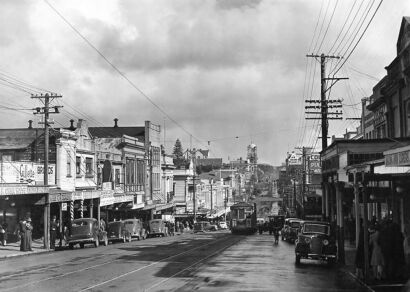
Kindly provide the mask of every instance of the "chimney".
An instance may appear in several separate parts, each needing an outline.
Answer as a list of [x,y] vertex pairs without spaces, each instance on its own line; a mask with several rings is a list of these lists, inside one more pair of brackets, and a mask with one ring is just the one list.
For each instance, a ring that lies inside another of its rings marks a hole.
[[117,128],[118,126],[118,118],[116,118],[114,119],[115,125],[114,123],[114,128]]
[[69,130],[74,130],[75,129],[74,124],[74,120],[72,119],[70,119],[70,125]]
[[32,129],[33,128],[32,125],[33,121],[31,120],[28,121],[29,124],[28,129]]

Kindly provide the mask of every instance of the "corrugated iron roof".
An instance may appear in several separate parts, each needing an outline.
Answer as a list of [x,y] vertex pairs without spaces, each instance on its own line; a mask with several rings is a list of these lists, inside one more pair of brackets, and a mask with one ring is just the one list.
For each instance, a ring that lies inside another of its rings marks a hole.
[[25,128],[21,129],[0,129],[0,150],[8,150],[25,149],[39,137],[43,135],[44,131],[43,129],[32,129]]
[[127,136],[142,138],[142,141],[146,140],[145,139],[145,127],[89,127],[88,129],[90,133],[93,137],[108,138],[113,137],[111,138],[116,138],[121,137],[124,135],[129,135]]

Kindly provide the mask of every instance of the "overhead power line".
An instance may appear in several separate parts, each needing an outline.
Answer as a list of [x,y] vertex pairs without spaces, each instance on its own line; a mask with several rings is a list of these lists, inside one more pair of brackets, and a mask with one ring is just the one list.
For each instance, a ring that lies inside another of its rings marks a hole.
[[163,114],[171,121],[180,128],[186,133],[190,135],[199,142],[201,141],[193,135],[187,130],[178,122],[173,118],[164,110],[158,105],[145,93],[131,80],[114,64],[95,46],[78,30],[50,3],[46,0],[43,1],[64,21],[81,39],[82,39],[110,66],[136,90],[156,108]]

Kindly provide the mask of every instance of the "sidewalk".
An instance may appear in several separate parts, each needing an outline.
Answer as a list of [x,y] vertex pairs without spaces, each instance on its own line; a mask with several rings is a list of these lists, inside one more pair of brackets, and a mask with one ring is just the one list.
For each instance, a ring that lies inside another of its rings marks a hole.
[[13,257],[24,256],[41,253],[49,252],[52,250],[48,251],[43,248],[43,241],[40,239],[36,239],[38,240],[33,240],[32,245],[32,250],[34,251],[20,251],[20,242],[13,242],[9,243],[5,246],[0,246],[0,260],[8,259],[9,258]]
[[398,291],[410,291],[405,289],[409,285],[404,281],[392,281],[384,280],[377,282],[373,280],[369,279],[367,285],[360,279],[356,277],[355,260],[356,248],[354,244],[353,245],[346,241],[345,244],[345,265],[340,267],[341,270],[347,274],[364,287],[369,291],[377,292],[382,291],[387,291],[391,292]]

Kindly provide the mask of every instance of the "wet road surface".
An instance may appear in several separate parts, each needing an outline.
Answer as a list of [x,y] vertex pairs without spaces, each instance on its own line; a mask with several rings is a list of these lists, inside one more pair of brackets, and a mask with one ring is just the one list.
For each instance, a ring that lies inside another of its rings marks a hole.
[[156,238],[128,243],[111,244],[107,247],[94,248],[90,245],[84,248],[31,256],[0,261],[0,291],[171,291],[339,291],[366,291],[348,276],[338,271],[337,267],[332,267],[312,261],[304,261],[299,265],[294,264],[294,245],[281,241],[277,246],[273,244],[272,236],[266,234],[249,236],[233,235],[226,231],[219,231],[213,233],[187,234],[172,237]]

